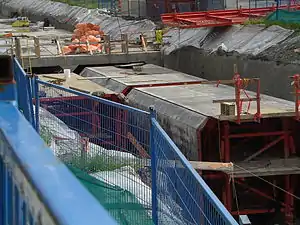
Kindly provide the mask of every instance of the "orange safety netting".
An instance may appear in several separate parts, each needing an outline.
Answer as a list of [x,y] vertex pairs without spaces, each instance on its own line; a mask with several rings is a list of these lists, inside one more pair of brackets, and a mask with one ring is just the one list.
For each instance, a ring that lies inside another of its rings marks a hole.
[[101,39],[101,38],[104,34],[104,32],[100,30],[100,26],[89,23],[81,23],[76,25],[74,32],[72,36],[72,44],[63,47],[62,52],[63,50],[63,54],[78,53],[86,53],[91,51],[94,52],[100,51],[101,52],[102,47],[100,43]]

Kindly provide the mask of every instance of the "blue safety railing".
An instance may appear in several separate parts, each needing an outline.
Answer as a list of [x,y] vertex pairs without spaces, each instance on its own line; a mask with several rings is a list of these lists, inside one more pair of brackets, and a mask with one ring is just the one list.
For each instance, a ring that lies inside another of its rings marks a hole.
[[[0,75],[0,81],[4,77],[6,80],[0,84],[0,180],[0,224],[7,225],[12,225],[57,224],[66,225],[99,224],[99,221],[104,224],[112,225],[117,224],[92,195],[81,184],[73,175],[62,162],[58,160],[33,128],[30,120],[34,119],[31,112],[28,109],[33,106],[27,94],[30,92],[21,86],[28,82],[23,81],[28,78],[15,60],[15,77],[17,77],[17,86],[13,80],[7,81],[7,77]],[[24,96],[28,99],[27,103]],[[21,108],[22,114],[18,108]],[[5,64],[1,61],[1,65]]]
[[[103,179],[104,174],[110,174],[118,177],[118,181],[111,179],[107,180],[134,194],[145,209],[151,209],[151,216],[154,224],[188,224],[215,224],[228,225],[237,223],[203,180],[160,126],[156,120],[154,110],[150,110],[150,113],[104,99],[93,96],[43,81],[37,79],[39,95],[36,92],[41,109],[39,118],[42,137],[47,129],[52,131],[51,137],[56,142],[53,152],[67,164],[70,163],[88,172],[96,175],[99,170],[102,176],[96,178]],[[119,165],[133,167],[132,173],[139,174],[130,178],[114,166],[117,159]],[[105,158],[105,163],[93,165],[89,164],[97,154]],[[78,160],[82,159],[82,149],[88,153],[84,153],[86,162],[84,166],[78,165]],[[45,110],[61,122],[55,122],[49,118],[45,119]],[[126,157],[116,159],[111,157],[118,152],[126,153]],[[70,130],[62,135],[61,123],[65,124]],[[85,147],[74,149],[75,143],[84,143]],[[71,140],[70,132],[76,132],[78,138]],[[134,219],[128,217],[127,225]],[[141,224],[148,224],[147,221],[140,221]],[[131,159],[128,165],[128,158]],[[110,172],[112,169],[114,174]]]
[[[133,212],[136,207],[130,209],[128,221],[138,220],[134,224],[207,224],[238,225],[233,218],[160,126],[155,117],[155,112],[152,108],[149,113],[124,105],[72,90],[34,78],[28,77],[17,62],[15,62],[15,76],[18,84],[17,91],[25,94],[17,94],[17,103],[25,118],[11,102],[0,102],[0,161],[1,177],[4,181],[0,187],[2,199],[0,212],[4,222],[0,224],[13,224],[13,220],[20,224],[26,224],[26,220],[30,224],[100,224],[116,224],[101,205],[77,179],[70,172],[65,165],[72,165],[97,179],[131,193],[135,196],[136,202],[144,208],[145,213],[143,217]],[[110,215],[119,223],[124,222],[113,212],[108,210]],[[126,211],[125,206],[133,202],[123,202],[122,211]],[[39,132],[40,136],[33,129]]]
[[[155,182],[154,187],[153,187],[158,200],[154,203],[157,210],[157,214],[155,218],[158,225],[170,215],[177,218],[178,222],[174,224],[202,224],[219,225],[237,224],[237,223],[201,177],[195,170],[170,138],[158,123],[154,116],[151,119],[151,137],[152,139],[151,144],[153,166],[152,168],[156,168],[152,178]],[[172,207],[166,208],[166,202],[171,202]]]
[[0,175],[1,179],[0,192],[1,197],[0,224],[7,225],[15,224],[19,225],[28,224],[59,224],[72,225],[93,224],[98,225],[100,220],[104,224],[116,224],[108,214],[96,200],[80,183],[69,171],[64,164],[57,159],[36,132],[31,125],[11,102],[0,101]]

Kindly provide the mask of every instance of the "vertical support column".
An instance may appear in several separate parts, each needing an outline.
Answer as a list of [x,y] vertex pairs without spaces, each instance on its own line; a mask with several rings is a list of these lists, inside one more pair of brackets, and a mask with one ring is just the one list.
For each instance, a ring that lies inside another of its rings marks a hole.
[[39,132],[39,112],[40,104],[39,95],[39,91],[38,76],[34,76],[34,90],[35,106],[35,127],[38,134]]
[[110,39],[110,35],[105,35],[103,36],[104,42],[104,48],[105,54],[111,54],[111,48]]
[[235,83],[234,82],[235,88],[235,95],[237,111],[237,123],[240,124],[241,118],[242,105],[241,104],[240,96],[242,81],[239,74],[236,73],[233,78]]
[[35,37],[33,38],[34,40],[34,48],[36,57],[40,58],[41,54],[40,47],[40,43],[39,38]]
[[256,95],[256,99],[257,111],[255,117],[255,121],[260,122],[261,113],[260,104],[260,79],[259,79],[255,82],[257,82]]
[[157,191],[157,163],[156,148],[154,136],[155,130],[154,125],[155,127],[154,123],[156,120],[156,114],[155,110],[153,106],[151,106],[149,107],[150,113],[150,143],[151,159],[151,163],[152,183],[152,219],[154,224],[157,225],[158,225],[158,210]]
[[[227,122],[223,122],[222,126],[223,130],[224,150],[224,161],[226,162],[230,162],[230,149],[229,130],[229,123],[226,121]],[[229,177],[230,176],[226,176],[225,181],[225,186],[223,190],[223,200],[225,205],[229,212],[231,212],[232,204],[232,194],[231,183]]]
[[293,187],[291,181],[292,175],[286,175],[285,178],[285,189],[288,193],[285,194],[285,206],[284,210],[285,216],[285,224],[289,225],[293,225],[293,213],[294,197],[289,194],[289,193],[293,193]]
[[229,124],[227,121],[223,123],[224,134],[223,139],[224,137],[224,158],[225,162],[230,162],[230,148],[229,131]]
[[[291,179],[292,175],[285,175],[285,190],[287,190],[287,193],[285,193],[285,198],[284,196],[285,202],[284,212],[285,216],[285,224],[292,225],[293,223],[293,210],[292,208],[294,197],[289,194],[293,192],[293,188],[291,184]],[[290,120],[287,118],[283,118],[282,121],[282,125],[284,132],[285,130],[284,137],[284,157],[287,158],[290,156],[290,140],[289,142]]]
[[122,123],[122,113],[121,109],[115,109],[117,110],[116,114],[117,112],[116,119],[117,117],[116,124],[116,144],[118,149],[122,151],[121,145],[121,141],[122,135],[121,137]]
[[[4,224],[5,200],[5,192],[4,194],[5,188],[5,170],[5,166],[4,159],[1,155],[0,157],[0,183],[1,181],[0,190],[0,224]],[[0,142],[0,153],[4,152],[4,144]]]
[[297,74],[292,77],[293,78],[293,82],[295,98],[295,108],[296,120],[299,120],[300,116],[299,109],[299,98],[300,92],[299,88],[300,84],[299,83],[300,79],[300,75],[298,74]]
[[288,118],[282,118],[282,125],[284,132],[284,157],[287,158],[288,158],[290,154],[289,135],[289,122]]
[[95,137],[96,136],[97,130],[96,115],[95,115],[96,113],[96,109],[95,111],[96,106],[96,102],[94,101],[92,101],[92,119],[91,117],[92,121],[92,133]]
[[[197,131],[197,144],[198,148],[197,146],[198,152],[198,161],[200,161],[201,163],[202,159],[202,141],[201,139],[202,137],[200,128],[198,128]],[[200,169],[199,174],[202,175],[202,170],[201,171]]]
[[22,58],[22,53],[21,42],[19,38],[16,38],[15,41],[15,46],[16,50],[15,50],[17,58],[20,59]]
[[121,135],[122,139],[122,149],[128,149],[127,144],[127,142],[128,138],[127,140],[128,126],[128,111],[124,110],[123,109],[122,118],[123,121],[122,126],[122,131]]
[[121,34],[122,44],[122,53],[128,54],[128,35],[126,34]]

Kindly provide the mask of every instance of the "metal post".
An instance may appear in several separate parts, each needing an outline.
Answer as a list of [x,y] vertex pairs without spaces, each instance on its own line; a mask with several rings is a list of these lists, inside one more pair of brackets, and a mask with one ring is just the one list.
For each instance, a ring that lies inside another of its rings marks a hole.
[[35,105],[35,127],[38,134],[39,132],[39,110],[40,106],[39,95],[39,89],[38,80],[38,76],[34,76],[34,89]]
[[2,224],[8,224],[8,219],[9,207],[8,190],[8,165],[7,161],[4,156],[3,160],[4,166],[4,171],[2,184],[4,188],[3,193],[4,194],[3,199],[4,204],[3,221],[4,223]]
[[128,54],[128,35],[126,34],[121,34],[122,44],[122,53]]
[[277,0],[276,3],[276,20],[280,19],[279,18],[279,10],[278,12],[279,8],[279,0]]
[[21,42],[19,38],[17,38],[15,39],[15,43],[16,51],[15,49],[16,53],[16,56],[20,61],[22,57],[22,53]]
[[28,118],[28,120],[32,125],[34,128],[36,125],[36,124],[34,120],[34,116],[32,100],[33,100],[32,96],[32,92],[30,79],[32,79],[27,75],[25,74],[24,78],[26,83],[25,84],[26,86],[25,91],[27,91],[27,97],[26,102],[29,114],[27,120]]
[[110,36],[111,35],[105,35],[103,36],[104,42],[104,50],[105,54],[110,54],[111,52]]
[[151,106],[149,107],[150,113],[150,143],[151,159],[151,163],[152,183],[152,219],[154,224],[157,225],[158,223],[158,210],[157,191],[157,180],[156,174],[157,176],[156,153],[156,149],[154,135],[155,132],[154,127],[154,123],[156,120],[156,114],[155,110],[153,106]]
[[33,37],[34,41],[34,48],[36,57],[40,58],[41,54],[40,45],[40,41],[38,37]]

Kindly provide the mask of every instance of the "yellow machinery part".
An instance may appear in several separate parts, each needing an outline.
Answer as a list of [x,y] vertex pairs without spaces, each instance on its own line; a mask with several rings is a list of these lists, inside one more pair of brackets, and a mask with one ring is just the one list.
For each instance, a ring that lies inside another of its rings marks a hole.
[[29,27],[30,23],[29,21],[21,20],[16,20],[16,21],[12,23],[12,27]]
[[163,38],[163,31],[161,30],[156,30],[155,33],[155,40],[158,44],[162,44]]

